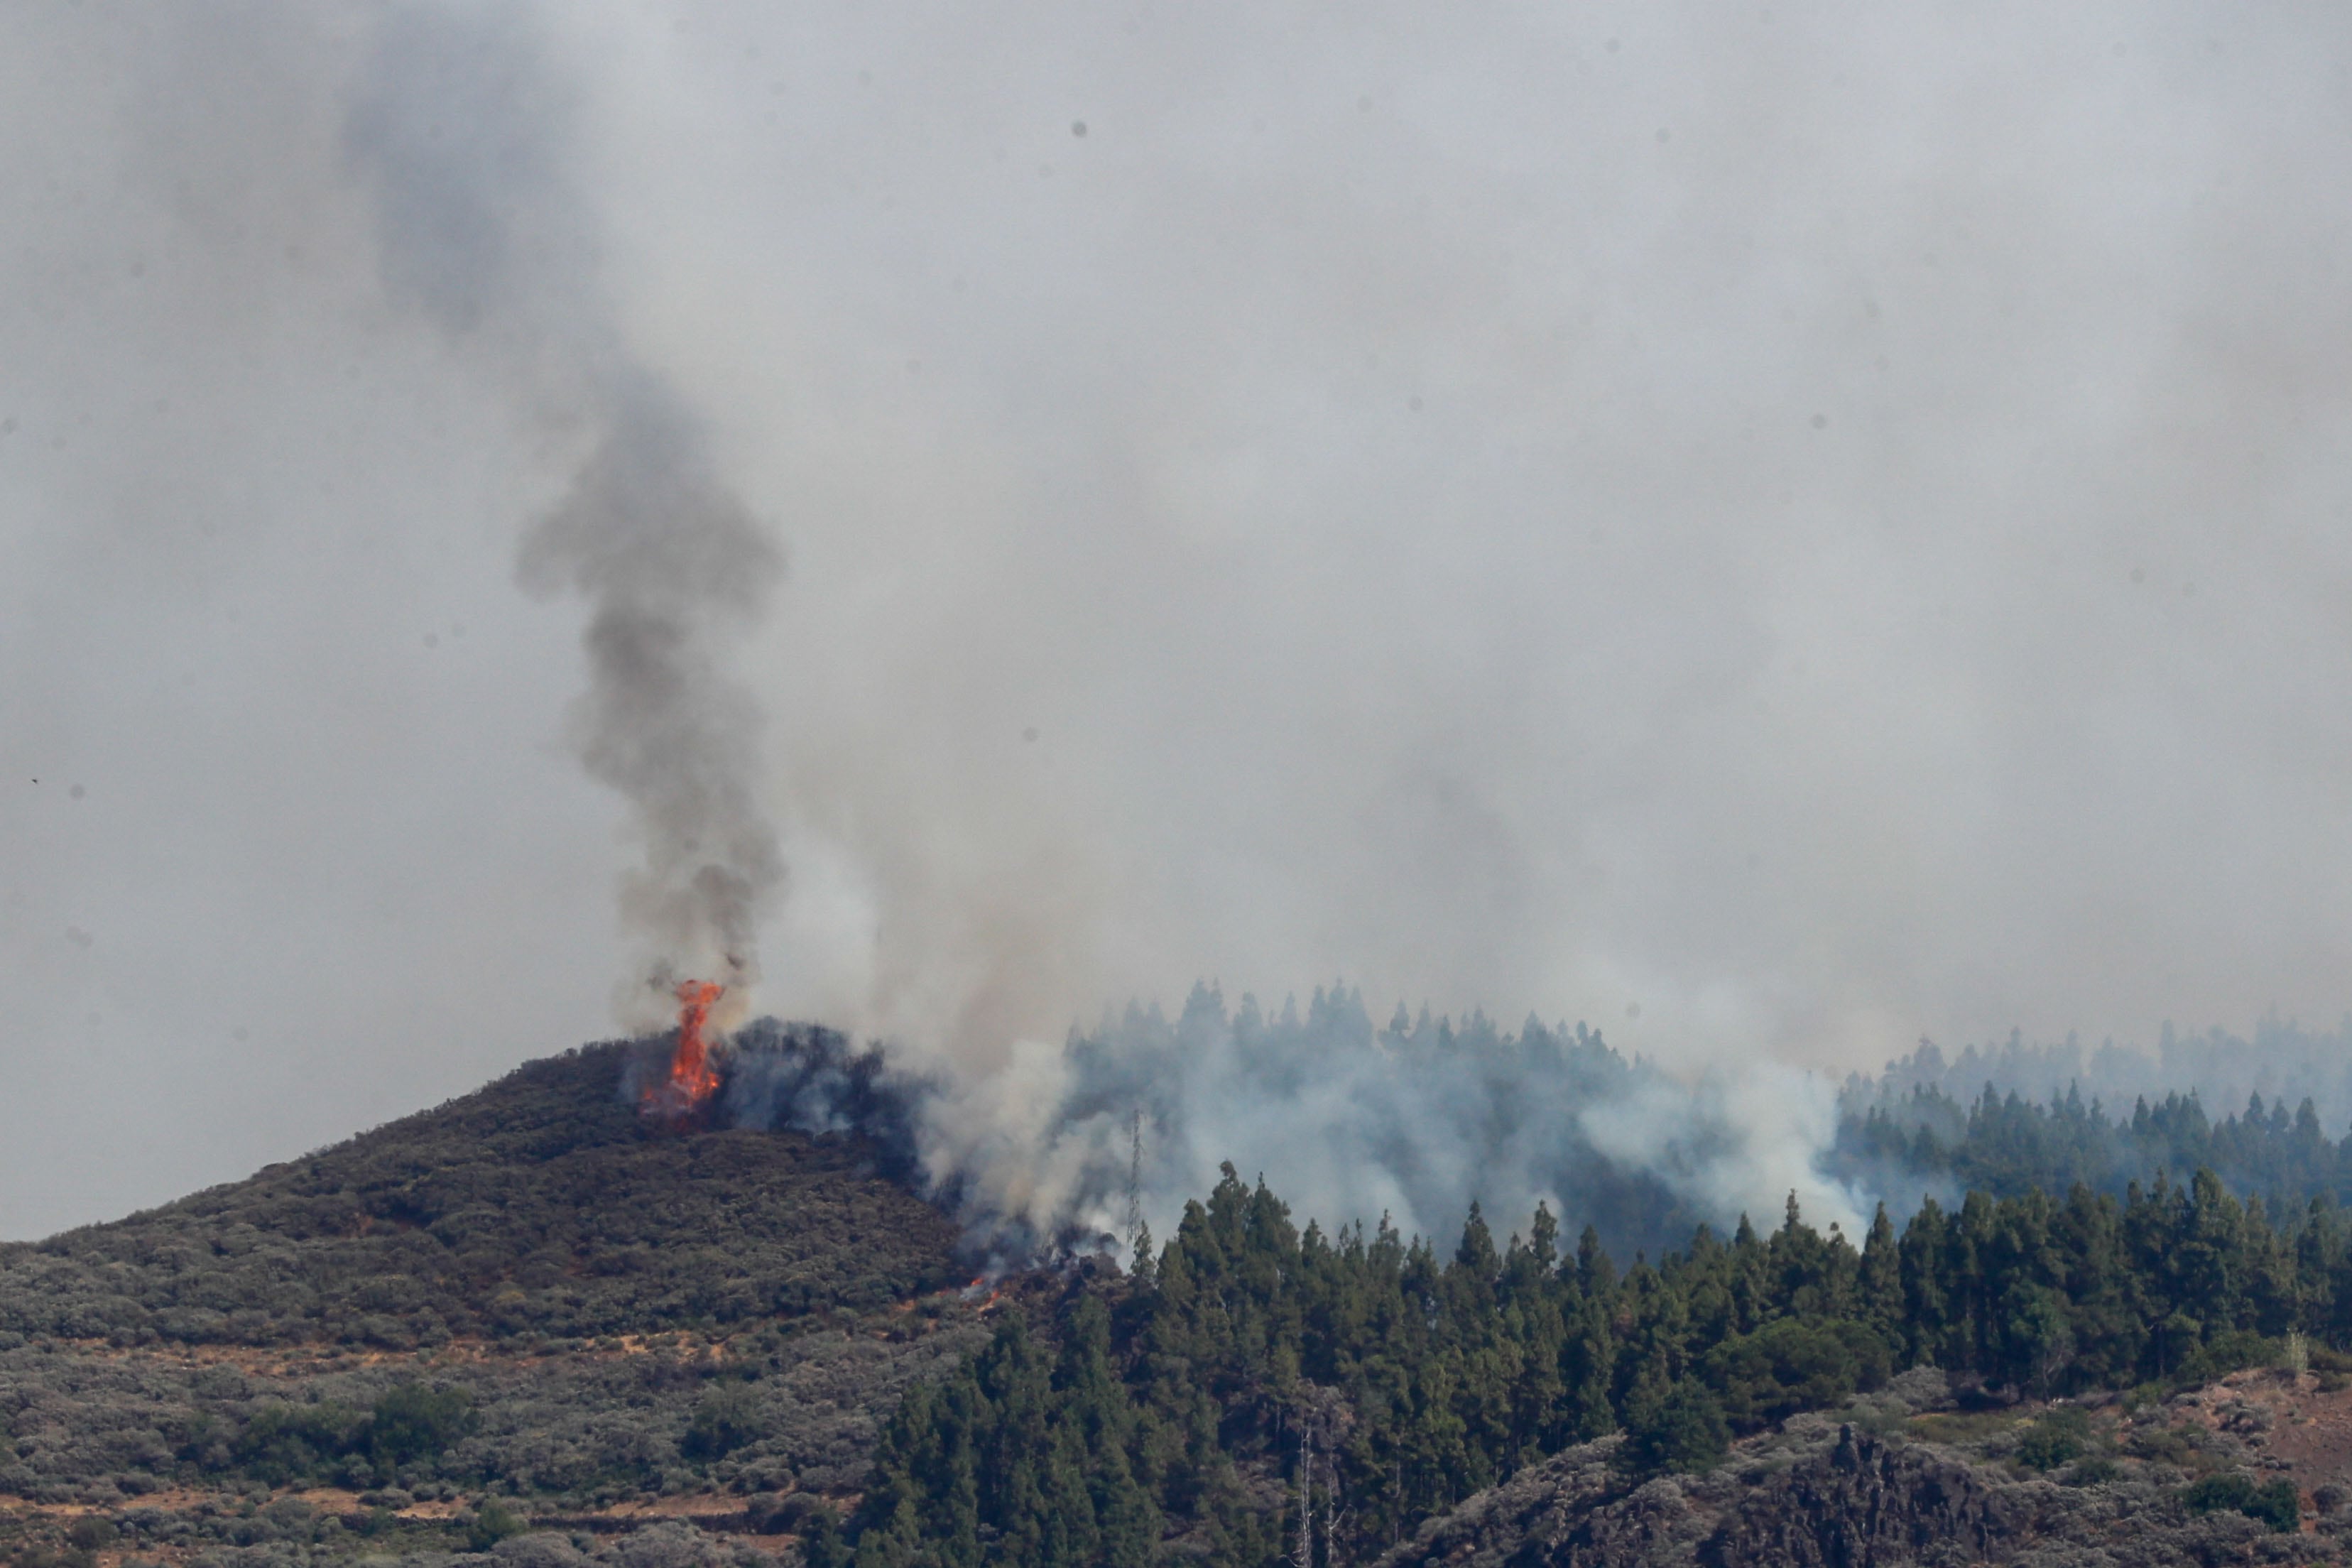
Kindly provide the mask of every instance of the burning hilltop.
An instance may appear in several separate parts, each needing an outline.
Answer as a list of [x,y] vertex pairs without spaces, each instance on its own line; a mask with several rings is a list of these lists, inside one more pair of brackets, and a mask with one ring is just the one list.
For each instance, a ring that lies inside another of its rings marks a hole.
[[690,980],[679,983],[675,991],[679,1006],[675,1042],[667,1072],[649,1078],[638,1096],[641,1112],[647,1119],[674,1128],[700,1122],[723,1080],[713,1058],[716,1039],[711,1037],[710,1011],[726,994],[726,988],[716,983]]

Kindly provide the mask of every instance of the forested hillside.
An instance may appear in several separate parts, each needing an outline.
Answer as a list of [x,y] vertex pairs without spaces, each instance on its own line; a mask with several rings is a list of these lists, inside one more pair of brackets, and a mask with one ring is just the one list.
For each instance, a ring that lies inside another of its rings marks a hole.
[[[952,1183],[911,1189],[919,1089],[833,1035],[776,1028],[749,1040],[728,1094],[782,1130],[667,1128],[639,1117],[627,1087],[638,1047],[600,1047],[530,1066],[470,1097],[151,1213],[0,1253],[0,1557],[26,1568],[261,1568],[499,1550],[553,1568],[749,1568],[780,1555],[817,1564],[1309,1563],[1445,1561],[1459,1549],[1530,1563],[1794,1562],[1758,1544],[1820,1531],[1977,1531],[1986,1562],[2022,1541],[2067,1542],[2072,1563],[2129,1520],[2140,1563],[2227,1562],[2304,1522],[2352,1527],[2351,1227],[2330,1200],[2347,1143],[2267,1101],[2216,1123],[2181,1097],[2113,1120],[2075,1095],[2045,1104],[1995,1091],[1964,1109],[1929,1084],[1855,1115],[1832,1156],[1857,1176],[1900,1172],[1953,1197],[1883,1206],[1862,1236],[1811,1226],[1791,1198],[1759,1194],[1764,1225],[1687,1226],[1670,1247],[1608,1247],[1595,1224],[1563,1230],[1547,1205],[1504,1220],[1474,1203],[1441,1242],[1383,1225],[1327,1227],[1228,1165],[1160,1246],[1141,1235],[1127,1261],[1062,1253],[972,1288]],[[1637,1070],[1590,1033],[1410,1026],[1412,1074],[1478,1068],[1451,1115],[1494,1100],[1512,1064],[1567,1056],[1582,1083],[1633,1083]],[[1250,1038],[1361,1032],[1345,994]],[[1121,1065],[1108,1058],[1079,1079],[1116,1107]]]
[[1397,1007],[1378,1024],[1360,988],[1337,982],[1270,1008],[1245,993],[1233,1005],[1214,984],[1196,984],[1174,1018],[1137,1002],[1066,1042],[1057,1099],[1034,1132],[1034,1163],[1079,1172],[1069,1211],[1115,1215],[1129,1173],[1129,1118],[1141,1115],[1140,1182],[1165,1214],[1213,1186],[1224,1161],[1265,1173],[1297,1204],[1331,1224],[1390,1213],[1404,1229],[1450,1230],[1473,1199],[1523,1213],[1549,1194],[1574,1229],[1591,1224],[1610,1247],[1626,1252],[1676,1244],[1714,1212],[1690,1177],[1739,1156],[1748,1135],[1734,1109],[1623,1053],[1588,1026],[1528,1017],[1515,1032],[1476,1009],[1459,1018]]
[[1842,1094],[1838,1136],[1822,1163],[1824,1171],[1906,1211],[1927,1193],[1949,1199],[1970,1190],[2013,1196],[2035,1189],[2062,1194],[2079,1182],[2120,1198],[2131,1184],[2210,1169],[2239,1195],[2262,1195],[2275,1211],[2322,1198],[2341,1205],[2352,1197],[2352,1019],[2332,1035],[2267,1019],[2248,1041],[2218,1030],[2184,1036],[2166,1026],[2152,1054],[2107,1045],[2089,1050],[2072,1038],[2056,1045],[2030,1045],[2016,1036],[1996,1047],[1968,1047],[1953,1058],[1927,1041],[1874,1078],[1850,1078]]
[[[969,1192],[1018,1193],[1025,1203],[967,1215],[1016,1255],[1092,1239],[1119,1221],[1127,1183],[1138,1177],[1150,1212],[1164,1216],[1214,1184],[1223,1161],[1257,1175],[1328,1226],[1389,1215],[1402,1230],[1450,1235],[1472,1200],[1521,1216],[1546,1200],[1570,1235],[1590,1226],[1615,1256],[1681,1248],[1702,1221],[1727,1234],[1741,1211],[1823,1176],[1846,1186],[1860,1215],[1882,1196],[1899,1220],[1931,1194],[1949,1206],[1969,1192],[2065,1194],[2077,1181],[2121,1199],[2129,1184],[2211,1169],[2237,1194],[2299,1208],[2315,1195],[2352,1200],[2352,1038],[2267,1023],[2252,1040],[2166,1033],[2155,1051],[2010,1043],[1951,1056],[1926,1044],[1874,1078],[1849,1079],[1828,1116],[1822,1085],[1765,1068],[1680,1079],[1582,1026],[1528,1017],[1514,1031],[1478,1010],[1455,1018],[1397,1006],[1378,1024],[1360,989],[1338,982],[1273,1009],[1200,983],[1173,1017],[1138,1002],[1069,1038],[1049,1084],[1050,1109],[997,1148],[1014,1171],[930,1171],[934,1181],[980,1176]],[[971,1149],[951,1106],[904,1078],[898,1100],[866,1093],[851,1073],[832,1072],[798,1097],[747,1093],[741,1103],[761,1125],[864,1128],[883,1143],[905,1142],[907,1121],[940,1117],[930,1145]]]
[[[2352,1278],[2343,1226],[2324,1207],[2274,1223],[2260,1204],[2241,1205],[2210,1172],[2112,1197],[2085,1189],[1927,1205],[1901,1227],[1882,1210],[1861,1244],[1807,1226],[1792,1203],[1768,1236],[1743,1223],[1727,1240],[1701,1228],[1684,1249],[1620,1268],[1588,1234],[1565,1250],[1545,1210],[1501,1242],[1475,1208],[1449,1251],[1387,1232],[1299,1230],[1276,1195],[1231,1172],[1115,1298],[1076,1294],[1044,1344],[1017,1319],[953,1378],[912,1392],[887,1430],[854,1529],[857,1563],[1150,1562],[1164,1532],[1218,1563],[1268,1564],[1281,1555],[1304,1506],[1326,1516],[1341,1556],[1369,1553],[1541,1458],[1618,1432],[1617,1465],[1630,1478],[1716,1465],[1731,1438],[1876,1388],[1906,1368],[1932,1367],[1987,1387],[1993,1402],[2206,1379],[2284,1358],[2341,1366],[2330,1347],[2352,1343]],[[2084,1450],[2062,1426],[2022,1462],[2052,1469]]]

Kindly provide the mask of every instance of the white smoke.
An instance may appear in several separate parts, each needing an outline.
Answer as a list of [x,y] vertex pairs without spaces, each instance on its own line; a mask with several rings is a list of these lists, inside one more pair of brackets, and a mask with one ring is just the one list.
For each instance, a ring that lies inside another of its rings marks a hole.
[[[760,1025],[740,1042],[726,1109],[736,1124],[864,1133],[900,1156],[968,1221],[974,1248],[1010,1259],[1101,1247],[1124,1254],[1130,1205],[1162,1240],[1229,1164],[1326,1228],[1383,1223],[1448,1246],[1475,1202],[1499,1235],[1524,1231],[1539,1203],[1573,1236],[1589,1224],[1619,1256],[1684,1247],[1700,1223],[1726,1233],[1744,1213],[1772,1218],[1791,1194],[1816,1225],[1835,1224],[1857,1237],[1870,1200],[1815,1166],[1834,1134],[1834,1092],[1782,1068],[1715,1071],[1691,1083],[1621,1055],[1590,1029],[1529,1021],[1511,1034],[1476,1012],[1460,1023],[1403,1013],[1375,1029],[1357,991],[1339,984],[1269,1018],[1250,996],[1231,1011],[1217,989],[1200,984],[1175,1020],[1137,1005],[1059,1046],[1018,1042],[1001,1069],[915,1073],[879,1050],[855,1058],[840,1038]],[[862,1079],[837,1065],[862,1060]]]

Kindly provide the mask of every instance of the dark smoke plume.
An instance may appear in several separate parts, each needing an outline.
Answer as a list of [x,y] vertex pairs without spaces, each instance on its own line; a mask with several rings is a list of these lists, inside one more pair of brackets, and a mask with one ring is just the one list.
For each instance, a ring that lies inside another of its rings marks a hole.
[[[828,1028],[763,1018],[738,1032],[730,1041],[719,1110],[722,1123],[740,1127],[791,1130],[812,1134],[851,1134],[865,1141],[880,1172],[895,1180],[912,1181],[923,1177],[919,1123],[937,1086],[893,1067],[879,1046],[854,1047],[846,1036]],[[954,1206],[958,1194],[951,1182],[929,1184],[930,1192]]]
[[628,349],[595,279],[595,223],[563,175],[558,143],[571,128],[565,99],[516,14],[416,7],[389,13],[347,127],[347,153],[376,198],[383,281],[459,344],[488,353],[542,419],[588,452],[563,498],[528,531],[518,565],[521,584],[539,595],[575,594],[590,609],[584,638],[591,684],[575,710],[572,741],[587,772],[626,799],[643,858],[624,879],[620,907],[645,963],[622,1008],[631,1022],[667,1013],[677,980],[707,977],[730,987],[726,1011],[740,1016],[743,988],[758,977],[757,914],[784,874],[777,836],[755,797],[760,709],[749,689],[725,673],[725,651],[757,625],[783,571],[783,554],[709,460],[698,419]]
[[776,837],[752,794],[760,712],[748,689],[722,674],[717,655],[720,638],[755,624],[782,570],[782,555],[734,496],[717,482],[698,458],[694,434],[672,399],[649,392],[622,400],[605,437],[563,502],[531,531],[520,558],[522,582],[536,592],[576,592],[593,607],[584,639],[593,682],[579,711],[579,751],[590,773],[632,803],[644,840],[644,862],[624,881],[624,914],[654,942],[652,984],[667,997],[673,965],[738,989],[757,977],[755,921],[761,900],[783,875]]

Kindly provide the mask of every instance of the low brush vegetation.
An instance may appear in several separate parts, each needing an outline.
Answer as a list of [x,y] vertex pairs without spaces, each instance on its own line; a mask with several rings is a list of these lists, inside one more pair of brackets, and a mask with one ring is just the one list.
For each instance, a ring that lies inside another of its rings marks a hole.
[[520,1344],[673,1329],[707,1330],[874,1309],[961,1281],[950,1258],[957,1233],[943,1215],[874,1170],[872,1156],[852,1141],[730,1131],[683,1138],[650,1137],[616,1089],[627,1047],[608,1045],[532,1064],[484,1090],[324,1151],[120,1222],[68,1232],[38,1244],[0,1246],[0,1348],[35,1337],[103,1342],[120,1348],[166,1343],[267,1347],[317,1342],[404,1352],[475,1338]]
[[2056,1470],[2089,1455],[2097,1444],[2089,1413],[2078,1407],[2054,1407],[2034,1422],[2019,1442],[2013,1456],[2021,1465],[2032,1470],[2045,1472]]
[[[272,1487],[334,1481],[354,1487],[392,1486],[404,1468],[435,1459],[479,1426],[468,1392],[461,1388],[400,1384],[383,1393],[365,1414],[330,1403],[265,1405],[243,1424],[226,1447],[227,1465]],[[185,1447],[208,1458],[220,1452],[213,1422],[201,1416],[190,1423]]]
[[942,1372],[986,1332],[961,1309],[939,1314],[902,1313],[639,1349],[509,1357],[312,1355],[203,1363],[156,1352],[103,1355],[73,1346],[25,1346],[0,1354],[0,1409],[10,1437],[0,1448],[0,1492],[49,1505],[123,1507],[169,1489],[334,1489],[356,1494],[396,1493],[396,1507],[486,1491],[539,1499],[551,1512],[578,1512],[646,1498],[855,1488],[864,1476],[878,1427],[908,1385]]
[[[629,1047],[602,1046],[530,1066],[473,1096],[128,1220],[0,1249],[0,1561],[74,1568],[64,1529],[6,1516],[6,1497],[44,1509],[100,1509],[122,1526],[126,1551],[171,1562],[216,1550],[301,1556],[465,1552],[536,1517],[592,1518],[623,1503],[704,1498],[722,1519],[761,1495],[853,1491],[866,1474],[879,1427],[910,1384],[937,1376],[986,1333],[948,1286],[964,1283],[949,1220],[881,1173],[887,1161],[856,1139],[729,1131],[675,1137],[648,1131],[619,1090]],[[648,1537],[692,1555],[709,1543],[683,1523]]]

